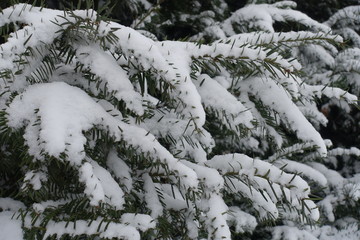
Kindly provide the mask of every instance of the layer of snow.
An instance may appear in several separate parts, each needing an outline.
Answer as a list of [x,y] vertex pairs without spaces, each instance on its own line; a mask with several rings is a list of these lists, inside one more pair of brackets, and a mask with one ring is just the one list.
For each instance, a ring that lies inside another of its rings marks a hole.
[[116,223],[112,222],[108,223],[103,221],[104,220],[99,218],[91,221],[79,220],[75,222],[49,222],[44,236],[43,238],[45,239],[50,236],[54,235],[61,236],[65,234],[72,236],[78,236],[83,234],[90,235],[99,234],[99,237],[104,238],[114,238],[134,240],[140,240],[140,235],[138,231],[134,227],[124,224]]
[[[8,126],[15,128],[20,128],[26,126],[26,133],[24,137],[29,148],[29,152],[37,159],[44,159],[41,154],[43,150],[50,155],[59,157],[61,153],[66,152],[69,161],[74,165],[78,166],[82,165],[84,169],[84,174],[90,171],[90,167],[83,166],[81,163],[85,158],[84,145],[87,141],[82,132],[88,130],[97,125],[103,128],[104,131],[110,131],[119,142],[122,138],[131,146],[138,146],[141,151],[145,153],[149,153],[154,159],[158,159],[166,164],[170,171],[175,171],[181,179],[184,186],[189,187],[196,188],[198,183],[196,174],[194,171],[180,163],[162,146],[156,141],[155,137],[139,127],[129,125],[111,116],[99,105],[95,101],[79,88],[70,86],[64,83],[58,82],[41,84],[31,86],[22,94],[17,96],[10,105],[7,110],[8,116]],[[40,123],[37,122],[39,117],[41,119]],[[38,128],[33,129],[34,125]]]
[[21,218],[16,219],[16,213],[7,211],[2,211],[4,212],[0,212],[0,232],[1,232],[0,236],[0,240],[23,240],[24,238],[23,239],[22,223]]

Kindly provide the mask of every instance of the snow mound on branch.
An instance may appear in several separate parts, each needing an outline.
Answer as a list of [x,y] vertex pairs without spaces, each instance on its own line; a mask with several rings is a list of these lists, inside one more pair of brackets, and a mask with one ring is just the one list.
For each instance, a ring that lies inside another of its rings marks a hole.
[[0,240],[23,240],[23,234],[21,226],[22,226],[22,222],[21,219],[19,219],[13,218],[14,212],[10,212],[6,211],[4,212],[0,212],[0,232],[1,230]]
[[[8,120],[8,125],[13,128],[20,128],[25,126],[25,124],[35,124],[39,125],[40,140],[36,141],[30,140],[32,127],[26,131],[25,138],[29,147],[31,152],[35,154],[40,145],[47,153],[55,157],[59,157],[61,153],[67,151],[72,162],[79,165],[85,157],[84,146],[86,139],[81,132],[91,129],[96,124],[101,124],[101,117],[105,117],[104,111],[100,106],[95,104],[81,89],[60,82],[58,83],[42,84],[30,86],[22,95],[17,96],[11,104],[7,111],[9,115]],[[40,118],[40,121],[36,118],[35,111]],[[34,156],[40,158],[42,156]]]
[[198,180],[195,172],[178,161],[162,146],[156,141],[155,137],[143,129],[125,123],[113,117],[109,114],[89,96],[85,92],[80,89],[61,82],[39,84],[30,86],[23,94],[17,96],[9,106],[6,111],[8,115],[8,126],[15,129],[25,127],[25,133],[24,137],[29,148],[29,153],[33,155],[36,159],[44,160],[44,152],[55,157],[60,157],[61,153],[66,153],[67,157],[66,159],[76,166],[81,166],[85,156],[84,145],[87,140],[82,133],[89,130],[95,126],[99,126],[102,130],[107,131],[118,141],[124,139],[130,146],[137,147],[140,152],[150,154],[150,156],[166,164],[169,170],[173,172],[180,177],[185,187],[197,188]]

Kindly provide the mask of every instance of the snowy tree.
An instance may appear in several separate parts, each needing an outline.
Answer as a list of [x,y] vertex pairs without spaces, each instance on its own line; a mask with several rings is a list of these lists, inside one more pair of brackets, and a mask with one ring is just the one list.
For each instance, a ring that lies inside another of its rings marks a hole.
[[[322,98],[329,99],[345,111],[358,100],[356,96],[332,85],[335,74],[352,74],[345,54],[339,50],[343,43],[341,28],[337,27],[342,12],[321,24],[295,9],[295,2],[285,1],[269,4],[249,4],[233,12],[225,1],[215,1],[206,6],[206,1],[185,1],[190,4],[184,11],[199,12],[197,16],[187,13],[162,15],[162,5],[143,0],[133,2],[138,16],[129,27],[104,19],[93,9],[62,11],[20,4],[4,9],[0,15],[0,25],[4,41],[0,49],[1,104],[0,121],[0,229],[4,230],[6,239],[230,239],[251,237],[279,239],[337,239],[341,236],[359,239],[359,215],[344,212],[344,205],[359,207],[360,184],[358,163],[344,176],[330,167],[337,164],[337,156],[360,156],[358,148],[332,148],[331,142],[320,135],[319,128],[328,121],[317,103]],[[186,40],[161,40],[173,22],[197,23],[195,32]],[[304,31],[277,32],[276,23],[298,23]],[[357,81],[347,77],[346,86],[356,86]]]

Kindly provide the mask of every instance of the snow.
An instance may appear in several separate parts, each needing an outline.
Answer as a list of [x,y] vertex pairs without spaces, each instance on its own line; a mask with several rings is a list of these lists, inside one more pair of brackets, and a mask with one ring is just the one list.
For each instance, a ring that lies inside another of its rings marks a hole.
[[[38,49],[44,50],[48,48],[47,44],[51,44],[62,32],[63,28],[69,25],[64,23],[74,23],[76,19],[68,15],[72,15],[64,11],[35,7],[30,4],[17,4],[12,7],[4,9],[0,14],[0,26],[4,26],[5,24],[14,23],[17,25],[24,24],[25,26],[13,33],[11,33],[7,41],[0,46],[0,70],[10,70],[15,71],[19,70],[13,63],[14,61],[18,61],[21,54],[25,52],[27,48]],[[89,10],[90,12],[86,11],[76,10],[74,14],[84,19],[96,20],[96,12]],[[14,91],[23,90],[28,84],[24,77],[21,82],[17,81],[11,87]],[[36,67],[31,64],[25,67],[25,74],[28,68]]]
[[360,46],[360,37],[353,29],[346,27],[343,28],[336,31],[336,32],[342,35],[346,39],[350,39],[353,43],[355,47],[359,48]]
[[83,63],[85,67],[89,68],[91,72],[95,74],[105,81],[98,87],[103,89],[105,84],[109,91],[115,91],[114,96],[119,100],[124,100],[129,108],[129,109],[134,110],[137,114],[141,115],[145,112],[142,107],[141,95],[137,92],[135,92],[134,88],[129,79],[125,70],[120,67],[117,63],[113,57],[106,53],[95,44],[91,45],[75,45],[73,49],[76,49],[77,60],[82,63]]
[[85,184],[85,191],[84,189],[85,194],[89,196],[90,200],[91,198],[90,204],[94,206],[98,206],[100,202],[106,201],[105,200],[105,196],[103,187],[99,179],[94,175],[94,171],[93,167],[90,163],[86,162],[79,168],[79,172],[80,176],[79,180]]
[[[4,9],[0,15],[0,27],[11,22],[30,23],[30,24],[17,32],[17,34],[11,34],[7,42],[1,45],[0,52],[1,57],[0,62],[1,69],[12,68],[12,60],[14,60],[17,54],[24,52],[26,47],[33,47],[37,45],[39,41],[46,43],[51,43],[57,34],[58,26],[49,21],[53,19],[58,15],[62,15],[63,11],[56,11],[48,9],[43,9],[43,11],[28,4],[18,4],[10,8]],[[31,36],[26,46],[23,43]],[[36,25],[36,31],[34,30]]]
[[322,210],[324,214],[324,215],[330,222],[334,222],[335,220],[334,209],[334,205],[337,201],[338,200],[336,196],[332,195],[328,195],[318,203],[318,205]]
[[313,105],[300,106],[302,105],[298,106],[299,109],[303,114],[313,125],[316,129],[320,129],[320,125],[325,126],[328,124],[328,120],[323,113],[318,111],[318,109]]
[[360,55],[360,49],[358,48],[348,48],[343,51],[342,51],[337,55],[335,59],[336,67],[335,69],[337,74],[336,76],[340,76],[344,74],[346,75],[349,82],[353,87],[354,85],[354,91],[352,91],[358,95],[359,95],[360,91],[360,85],[358,79],[358,74],[360,67],[359,63]]
[[322,95],[326,96],[330,98],[335,98],[340,100],[344,100],[349,103],[353,103],[357,101],[358,100],[357,96],[356,96],[341,89],[332,87],[326,87],[318,85],[306,85],[305,83],[304,87],[304,91],[312,91],[313,94],[318,96],[319,97]]
[[0,198],[0,209],[2,209],[2,211],[17,211],[21,209],[24,209],[25,207],[24,203],[21,202],[8,197],[6,198]]
[[207,230],[209,234],[209,238],[218,239],[231,239],[231,235],[229,227],[226,222],[227,218],[227,214],[228,208],[225,203],[222,197],[216,194],[209,193],[210,196],[206,199],[202,199],[201,203],[199,207],[206,213],[205,221],[207,225]]
[[[83,130],[89,130],[95,123],[100,123],[100,119],[96,119],[103,114],[104,110],[99,106],[93,103],[90,97],[78,88],[59,82],[59,83],[40,84],[31,86],[21,95],[16,97],[7,110],[9,120],[8,125],[14,128],[22,128],[25,124],[34,125],[39,125],[39,132],[35,133],[33,132],[25,137],[31,152],[37,152],[38,146],[43,147],[51,156],[58,157],[66,149],[72,162],[78,166],[84,157],[84,145],[86,140],[82,133]],[[40,116],[41,122],[37,124],[35,115]],[[40,140],[34,140],[34,135],[39,133]],[[38,154],[36,158],[42,158]]]
[[224,184],[224,180],[220,174],[214,169],[203,166],[200,166],[197,164],[192,163],[188,161],[182,160],[181,162],[185,165],[191,168],[196,172],[199,179],[199,182],[201,182],[205,185],[207,189],[218,192],[222,189]]
[[356,240],[360,238],[360,230],[357,225],[356,223],[348,223],[347,226],[342,228],[338,229],[334,227],[326,226],[320,228],[313,231],[315,236],[320,240],[334,240],[343,239],[352,240]]
[[184,115],[194,119],[201,127],[205,121],[205,113],[200,101],[200,97],[194,86],[190,80],[189,71],[185,72],[179,71],[172,66],[173,62],[180,59],[175,56],[182,56],[182,62],[188,60],[187,56],[182,54],[184,52],[180,49],[174,48],[170,49],[175,52],[174,57],[166,58],[168,52],[163,45],[163,43],[157,43],[130,28],[115,23],[111,23],[109,27],[114,28],[120,28],[113,33],[119,38],[118,46],[126,53],[126,55],[132,59],[136,65],[140,64],[146,70],[152,68],[160,70],[159,73],[163,79],[172,85],[176,85],[176,89],[171,94],[185,104],[186,108],[179,108]]
[[60,200],[55,201],[51,200],[43,202],[38,203],[34,203],[32,206],[33,210],[38,214],[40,214],[46,210],[48,208],[55,208],[61,205],[63,205],[69,202],[69,200],[60,199]]
[[47,174],[41,171],[36,172],[34,171],[30,171],[26,173],[24,179],[24,183],[25,183],[22,187],[23,189],[26,188],[26,183],[30,184],[33,189],[35,190],[39,190],[42,186],[42,182],[48,181],[47,180]]
[[198,226],[198,224],[192,220],[195,218],[192,216],[191,216],[186,219],[186,227],[188,231],[188,233],[187,234],[190,239],[199,239]]
[[325,66],[329,67],[333,67],[335,64],[335,60],[331,53],[329,53],[329,51],[322,46],[317,45],[313,44],[310,44],[305,47],[302,48],[303,54],[306,55],[308,61],[310,62],[310,60],[318,62],[318,67]]
[[49,222],[47,226],[46,232],[43,238],[44,239],[50,236],[55,235],[59,237],[65,234],[72,236],[78,236],[83,234],[90,235],[99,234],[99,237],[104,238],[115,238],[131,240],[140,240],[140,234],[134,227],[112,222],[106,223],[103,219],[99,218],[92,221],[78,220],[74,222]]
[[273,234],[272,239],[275,240],[285,239],[288,240],[301,240],[299,239],[306,240],[319,240],[314,235],[305,230],[298,229],[297,227],[281,226],[277,226],[272,229]]
[[[275,44],[285,44],[289,46],[296,47],[302,45],[303,41],[305,41],[310,44],[324,45],[328,48],[332,49],[329,44],[320,39],[326,38],[333,39],[333,41],[340,43],[343,42],[343,38],[338,35],[334,35],[327,32],[318,32],[300,31],[278,32],[272,33],[261,31],[245,33],[236,34],[220,39],[215,42],[231,42],[235,47],[239,47],[245,44],[258,45],[264,45],[272,43]],[[335,51],[331,53],[336,53]]]
[[349,196],[351,200],[355,202],[359,200],[360,198],[360,183],[349,183],[345,185],[344,186],[344,192]]
[[[247,29],[253,30],[254,29],[267,32],[274,32],[273,23],[276,21],[283,22],[290,21],[295,22],[299,22],[307,27],[316,31],[321,31],[327,33],[331,30],[327,25],[321,24],[302,13],[298,11],[287,8],[289,7],[293,7],[294,2],[290,4],[291,0],[279,3],[271,4],[250,4],[236,11],[227,19],[222,23],[222,27],[227,35],[234,35],[235,33],[232,25],[244,23],[248,23]],[[257,21],[253,21],[254,18]]]
[[360,156],[360,149],[356,147],[352,147],[349,149],[341,148],[337,148],[329,150],[329,156],[336,156],[347,155],[351,155]]
[[241,210],[240,208],[236,207],[231,207],[229,208],[228,221],[231,223],[229,224],[235,226],[235,231],[238,233],[253,232],[258,224],[255,217]]
[[[207,28],[193,38],[210,35],[220,40],[209,44],[197,44],[193,42],[159,41],[149,32],[135,30],[113,22],[98,21],[95,11],[73,11],[76,16],[96,22],[93,32],[102,38],[112,33],[119,39],[98,44],[80,25],[79,39],[70,45],[76,51],[73,60],[68,63],[59,61],[50,75],[42,78],[43,83],[33,84],[30,80],[37,82],[36,71],[41,67],[43,56],[50,53],[49,46],[68,25],[63,22],[74,23],[78,20],[69,13],[19,4],[0,13],[0,27],[11,22],[24,24],[23,28],[17,29],[0,48],[0,71],[16,72],[19,67],[15,63],[28,47],[41,50],[28,58],[31,63],[23,67],[23,73],[12,76],[8,83],[0,83],[0,89],[10,89],[0,101],[6,112],[7,126],[14,130],[24,130],[24,139],[35,164],[47,165],[48,156],[67,162],[79,172],[78,177],[92,206],[99,207],[106,203],[116,210],[123,210],[127,194],[135,193],[149,214],[123,213],[120,218],[108,223],[103,219],[48,222],[44,238],[54,235],[97,235],[101,238],[140,239],[140,232],[155,228],[167,210],[181,212],[191,239],[198,239],[200,226],[207,230],[209,239],[231,239],[230,226],[240,233],[255,231],[259,220],[270,219],[282,221],[285,225],[272,227],[273,239],[333,239],[349,235],[356,240],[360,231],[354,226],[339,230],[323,227],[319,232],[292,223],[301,211],[313,220],[319,221],[321,211],[330,223],[336,221],[334,209],[346,200],[353,202],[360,200],[360,187],[357,175],[347,179],[325,166],[336,156],[349,155],[360,156],[359,148],[326,150],[329,146],[316,129],[321,125],[326,125],[328,121],[317,108],[314,98],[331,97],[329,104],[336,104],[350,113],[350,104],[359,100],[356,96],[339,89],[328,86],[330,81],[343,72],[359,71],[360,52],[356,47],[339,52],[326,38],[341,44],[344,39],[331,33],[330,26],[347,24],[357,30],[353,23],[343,19],[347,13],[356,18],[357,7],[341,10],[323,25],[292,9],[297,5],[292,1],[283,1],[272,4],[249,4],[233,13],[223,22],[215,22],[213,11],[201,12],[201,22]],[[20,210],[27,208],[23,203],[9,198],[0,198],[0,231],[5,232],[0,239],[23,239],[22,227],[30,227],[28,217],[24,226],[20,219],[13,218]],[[83,134],[94,128],[108,134],[115,145],[111,146],[104,162],[98,162],[88,156],[84,146],[94,148],[98,139],[89,139]],[[41,189],[49,174],[45,168],[24,168],[22,191],[36,191]],[[59,199],[33,203],[27,207],[41,218],[45,210],[66,204],[69,200]],[[274,33],[273,22],[299,22],[313,31]],[[148,84],[150,80],[157,83],[155,92],[161,92],[160,82],[165,81],[170,87],[169,94],[172,100],[164,103],[161,97],[149,95]],[[234,69],[228,68],[221,61],[238,66],[244,64],[255,69],[252,74],[234,79]],[[308,182],[303,179],[308,179],[318,187],[324,187],[325,198],[316,204],[309,198],[311,192]],[[144,169],[137,168],[136,163],[122,154],[123,149],[145,159],[151,167]],[[240,139],[219,139],[212,132],[223,131],[222,127],[233,131]],[[234,201],[250,200],[252,209],[245,209],[224,200],[223,194],[230,195]],[[297,137],[295,144],[278,131],[277,127],[289,128]],[[304,69],[314,71],[313,79],[291,75],[301,69],[303,64]],[[219,143],[224,144],[223,154],[212,157],[212,149]],[[275,121],[271,124],[262,114],[258,104],[259,101]],[[347,37],[359,40],[355,30],[349,28],[343,30]],[[208,129],[209,115],[215,113],[216,129]],[[244,152],[258,156],[266,156],[270,151],[275,153],[266,159],[252,158],[240,152]],[[114,99],[124,102],[126,110],[122,113],[114,103]],[[234,34],[236,24],[245,31],[261,30],[257,32]],[[215,70],[211,75],[204,66],[213,61],[219,66],[209,66]],[[349,78],[356,87],[358,77],[354,72]],[[145,8],[153,10],[147,0],[139,0]],[[136,74],[142,74],[145,86],[141,86]],[[84,73],[94,75],[94,82],[85,78]],[[214,10],[222,13],[227,4],[222,1],[222,7]],[[122,54],[119,60],[111,56],[115,51]],[[283,57],[282,50],[289,50],[290,58]],[[72,72],[81,65],[86,72]],[[323,163],[313,162],[319,156],[323,158]],[[191,15],[180,15],[184,21]],[[318,153],[311,152],[316,146]],[[147,71],[152,77],[144,76]]]
[[124,184],[124,190],[125,192],[129,192],[132,190],[133,186],[133,182],[131,174],[131,170],[122,159],[120,159],[115,151],[112,151],[108,154],[107,165],[111,170],[117,178],[119,178],[121,183]]
[[[125,204],[124,195],[124,193],[117,183],[106,169],[100,166],[97,162],[92,160],[90,163],[91,164],[93,168],[93,172],[94,176],[98,178],[99,180],[105,196],[105,202],[115,207],[115,209],[119,210],[123,209],[123,204]],[[94,192],[93,191],[92,196],[94,196]],[[97,189],[100,186],[96,186]]]
[[[225,112],[224,116],[218,117],[223,121],[224,125],[231,124],[230,128],[235,130],[239,124],[243,124],[249,128],[253,128],[253,124],[250,122],[254,120],[254,118],[251,113],[246,107],[224,88],[217,82],[212,79],[207,75],[203,74],[198,76],[197,81],[194,81],[198,89],[204,105],[206,107],[212,108],[212,109],[220,114]],[[232,118],[232,121],[226,120]]]
[[151,217],[153,217],[155,219],[163,213],[163,207],[159,199],[156,187],[152,180],[148,174],[144,174],[143,176],[144,184],[144,192],[145,190],[144,196],[147,206],[151,211]]
[[[284,172],[273,165],[261,160],[251,158],[242,154],[228,154],[226,155],[217,155],[207,162],[207,165],[219,170],[222,175],[229,173],[236,173],[240,178],[244,178],[244,182],[255,181],[258,187],[253,189],[245,184],[241,181],[236,179],[226,179],[226,183],[225,186],[229,186],[230,190],[234,192],[240,192],[256,203],[258,207],[254,206],[260,213],[261,217],[266,217],[268,213],[271,213],[276,219],[278,215],[278,210],[275,203],[283,197],[295,207],[301,209],[302,205],[301,200],[307,198],[310,193],[310,188],[306,181],[295,175]],[[307,200],[303,202],[309,206],[305,211],[308,215],[316,221],[319,217],[319,212],[314,202]],[[261,195],[259,189],[267,189]],[[283,191],[280,187],[281,186],[289,189]]]
[[167,210],[184,211],[189,208],[191,208],[185,200],[182,194],[176,186],[168,184],[164,184],[154,183],[154,185],[158,192],[159,198],[164,205]]
[[163,111],[156,111],[152,118],[145,120],[140,126],[157,138],[162,138],[169,141],[169,148],[173,154],[176,153],[178,158],[186,158],[190,156],[196,163],[202,163],[207,161],[207,155],[215,145],[214,140],[210,133],[202,127],[197,126],[195,122],[191,120],[185,120],[179,119],[177,114],[173,111],[168,112],[167,110]]
[[129,225],[138,229],[141,231],[145,231],[152,228],[155,228],[156,224],[153,218],[152,219],[149,215],[141,214],[136,214],[126,213],[121,216],[121,222],[126,225]]
[[226,179],[225,184],[230,188],[226,190],[236,194],[240,194],[241,196],[251,200],[252,206],[257,212],[259,215],[260,220],[269,218],[271,219],[275,219],[279,217],[279,211],[276,206],[276,203],[272,202],[267,192],[262,192],[250,186],[250,187],[243,183],[244,182],[234,178],[235,179]]
[[357,25],[356,23],[359,21],[359,16],[358,14],[360,10],[360,6],[349,6],[340,10],[333,15],[325,22],[323,23],[328,26],[333,27],[334,25],[338,25],[341,27],[347,27]]
[[[290,129],[294,131],[299,138],[305,141],[311,141],[319,148],[318,150],[322,157],[327,155],[327,149],[325,144],[321,136],[311,124],[304,116],[299,109],[289,98],[287,94],[284,89],[273,81],[269,81],[268,79],[255,78],[251,78],[251,79],[243,83],[244,87],[247,87],[249,93],[255,94],[256,97],[261,100],[263,104],[275,110],[280,116],[282,121],[286,123]],[[272,96],[278,96],[275,98]]]
[[22,222],[20,218],[16,220],[16,217],[13,217],[15,212],[3,211],[1,212],[0,213],[0,232],[1,232],[0,236],[0,240],[23,240]]
[[314,162],[310,162],[312,163],[307,163],[316,170],[322,173],[326,178],[330,186],[341,187],[343,186],[345,179],[337,172],[333,170],[327,168],[327,167],[320,163]]
[[[131,126],[114,118],[110,115],[90,97],[85,92],[80,89],[61,82],[53,82],[55,83],[39,84],[30,86],[23,94],[17,96],[10,105],[7,110],[8,116],[8,126],[15,128],[19,128],[27,126],[27,129],[33,130],[34,125],[39,128],[24,136],[31,153],[36,153],[35,158],[42,159],[39,149],[44,149],[50,156],[59,157],[61,153],[66,152],[68,161],[77,166],[80,166],[82,161],[85,157],[84,146],[86,139],[82,132],[88,130],[97,125],[102,126],[104,130],[109,131],[119,140],[123,139],[131,146],[138,146],[143,152],[152,154],[154,158],[167,163],[170,171],[175,171],[182,180],[183,184],[188,187],[196,188],[198,182],[195,172],[177,161],[168,151],[157,142],[153,135],[149,134],[144,130],[135,126]],[[90,165],[82,165],[82,173],[84,178],[88,179],[92,175]],[[95,188],[97,179],[93,179],[91,185]],[[38,116],[42,120],[37,124]],[[95,202],[104,198],[100,197]],[[47,98],[47,102],[42,100]],[[40,139],[36,138],[39,134]]]
[[305,164],[289,160],[283,159],[282,160],[276,161],[275,165],[281,168],[285,166],[284,168],[287,172],[298,173],[303,176],[305,176],[310,179],[317,182],[320,186],[326,187],[327,183],[327,180],[325,176],[320,172],[309,166]]

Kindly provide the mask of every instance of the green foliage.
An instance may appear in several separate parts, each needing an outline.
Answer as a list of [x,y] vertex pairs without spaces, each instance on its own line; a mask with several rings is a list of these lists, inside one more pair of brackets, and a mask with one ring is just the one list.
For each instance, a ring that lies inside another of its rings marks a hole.
[[[58,1],[54,6],[67,11],[60,11],[34,7],[39,5],[48,6],[56,2],[34,3],[33,7],[21,5],[6,9],[0,17],[1,53],[0,70],[1,84],[0,141],[0,222],[4,219],[21,225],[24,239],[275,239],[290,237],[323,239],[329,229],[336,233],[334,221],[349,221],[347,226],[360,223],[356,210],[359,206],[359,150],[349,143],[349,149],[335,148],[317,132],[321,125],[326,125],[325,108],[317,109],[319,104],[339,102],[338,107],[346,109],[357,97],[335,87],[348,88],[350,71],[342,68],[339,49],[344,46],[341,38],[326,31],[329,27],[313,20],[292,9],[294,4],[289,1],[270,4],[265,1],[257,1],[258,5],[246,5],[241,1],[164,1]],[[270,24],[257,18],[257,7],[269,18]],[[337,56],[339,60],[336,67],[329,62]],[[155,38],[178,40],[160,42]],[[333,81],[337,73],[343,81]],[[114,18],[123,25],[118,24],[108,18]],[[356,227],[352,236],[360,233]],[[320,231],[311,230],[314,224]],[[45,19],[39,24],[38,17]],[[3,1],[4,9],[9,3]]]

